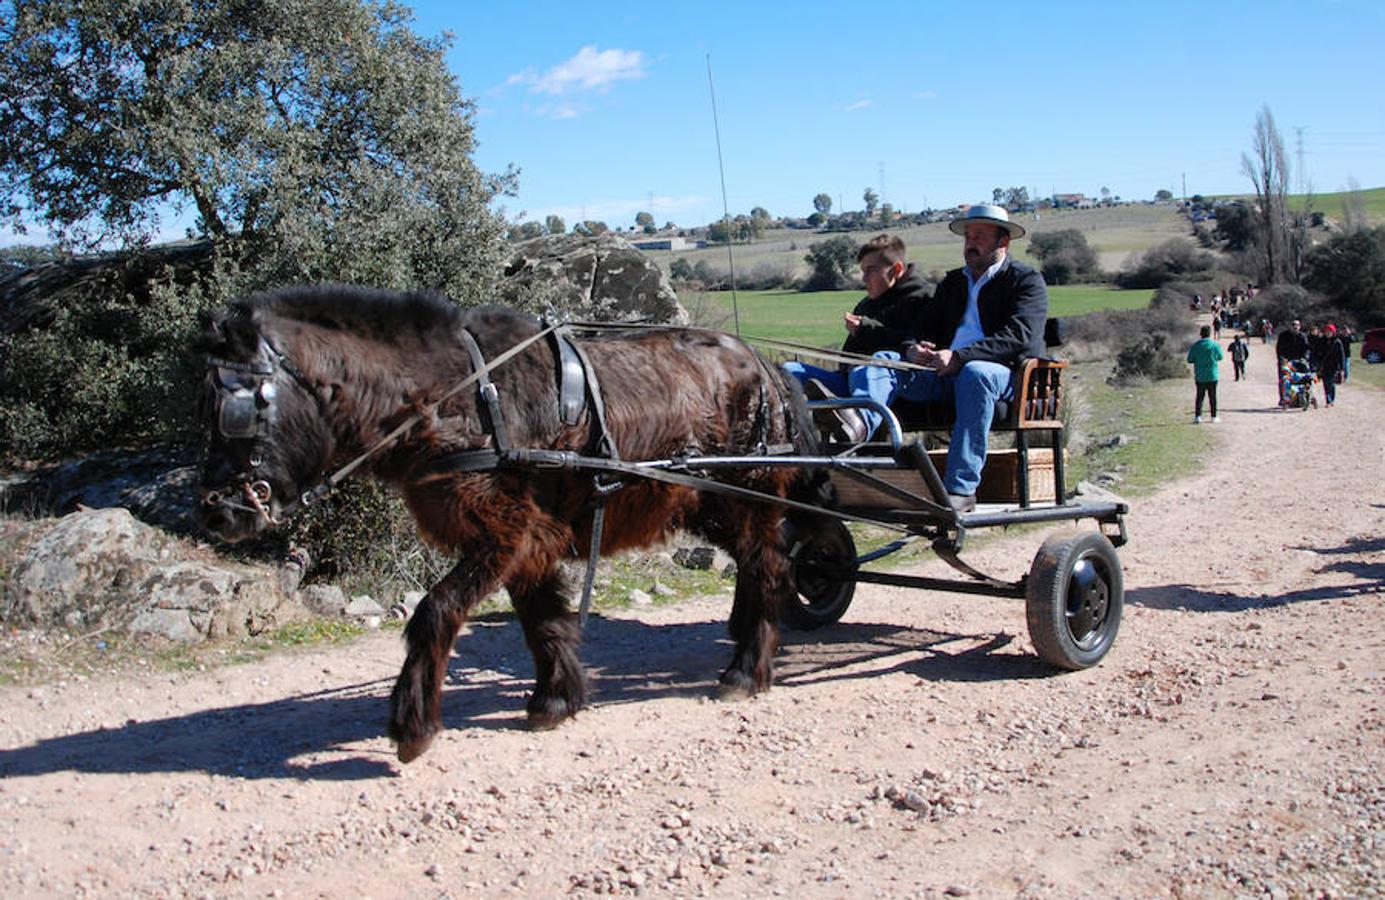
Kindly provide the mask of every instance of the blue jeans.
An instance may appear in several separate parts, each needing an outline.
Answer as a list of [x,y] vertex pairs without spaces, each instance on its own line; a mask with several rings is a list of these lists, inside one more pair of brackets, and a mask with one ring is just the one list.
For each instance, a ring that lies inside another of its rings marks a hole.
[[903,372],[889,371],[900,376],[896,396],[912,401],[927,402],[952,401],[955,411],[955,422],[950,441],[944,484],[950,494],[970,496],[976,493],[988,448],[988,437],[996,401],[1012,395],[1012,369],[1004,364],[986,361],[970,361],[953,375],[941,376],[929,371]]
[[[854,366],[847,375],[797,362],[784,363],[783,370],[801,379],[818,378],[831,390],[843,396],[868,397],[887,406],[896,396],[919,402],[952,401],[956,414],[943,484],[949,493],[970,496],[977,491],[988,448],[988,434],[997,400],[1012,395],[1012,370],[1004,364],[975,360],[965,364],[959,372],[945,377],[926,371],[911,372],[875,366]],[[872,434],[883,418],[872,410],[860,409]],[[901,355],[893,351],[881,351],[873,355],[884,359],[899,360]]]
[[[818,379],[833,393],[840,397],[868,398],[886,406],[893,395],[894,387],[892,377],[894,370],[873,366],[854,366],[844,373],[839,370],[830,370],[796,361],[789,361],[782,365],[783,370],[803,382],[810,378]],[[867,423],[868,433],[872,433],[882,420],[880,414],[862,407],[859,411]],[[900,355],[889,350],[876,355],[898,360]]]

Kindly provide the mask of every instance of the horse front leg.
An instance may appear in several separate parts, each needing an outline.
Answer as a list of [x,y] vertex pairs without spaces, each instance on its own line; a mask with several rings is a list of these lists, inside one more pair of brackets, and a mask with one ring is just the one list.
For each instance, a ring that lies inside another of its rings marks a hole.
[[780,512],[759,507],[738,508],[730,521],[740,522],[731,551],[737,562],[737,581],[728,630],[735,644],[732,660],[720,677],[716,698],[727,700],[744,698],[769,689],[773,680],[773,659],[779,644],[778,615],[790,586],[790,568]]
[[484,565],[471,559],[463,559],[439,582],[432,587],[412,615],[405,630],[408,651],[391,696],[388,735],[396,747],[398,760],[408,763],[425,753],[441,728],[441,693],[451,647],[466,616],[479,600],[494,590],[499,581],[493,563]]
[[535,579],[513,578],[507,585],[522,625],[526,641],[534,660],[536,679],[534,690],[527,704],[528,721],[531,728],[548,729],[556,727],[587,704],[587,680],[578,655],[581,633],[577,615],[571,611],[557,567],[551,566],[544,574]]

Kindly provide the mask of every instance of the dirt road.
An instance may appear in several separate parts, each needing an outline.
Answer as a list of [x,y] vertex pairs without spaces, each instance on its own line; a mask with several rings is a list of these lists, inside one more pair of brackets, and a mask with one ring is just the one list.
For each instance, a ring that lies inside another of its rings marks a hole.
[[[1346,387],[1338,408],[1294,415],[1273,411],[1270,365],[1263,351],[1252,357],[1250,383],[1222,382],[1220,454],[1197,476],[1135,503],[1126,547],[1127,615],[1114,651],[1092,671],[1055,675],[1033,657],[1018,602],[863,586],[841,624],[807,635],[787,632],[776,689],[755,701],[724,705],[706,699],[726,657],[724,597],[594,619],[583,654],[593,673],[595,706],[558,731],[533,735],[521,727],[531,662],[514,624],[474,624],[459,640],[443,708],[448,729],[421,761],[401,768],[382,734],[387,694],[403,654],[396,633],[238,667],[0,690],[0,896],[415,897],[596,894],[830,897],[1364,897],[1385,892],[1385,395]],[[1011,579],[1026,570],[1042,535],[1028,534],[981,546],[971,562]]]

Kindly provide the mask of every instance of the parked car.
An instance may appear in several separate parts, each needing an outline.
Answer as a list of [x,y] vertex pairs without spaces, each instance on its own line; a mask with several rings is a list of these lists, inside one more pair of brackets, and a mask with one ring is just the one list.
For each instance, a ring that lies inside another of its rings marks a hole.
[[1385,328],[1367,329],[1363,335],[1361,346],[1361,358],[1370,363],[1378,363],[1385,362]]

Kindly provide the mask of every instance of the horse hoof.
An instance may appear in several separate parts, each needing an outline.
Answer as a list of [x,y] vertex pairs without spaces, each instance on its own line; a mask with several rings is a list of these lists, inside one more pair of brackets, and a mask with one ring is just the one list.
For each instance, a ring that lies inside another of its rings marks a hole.
[[753,696],[754,692],[747,684],[720,682],[717,687],[714,695],[716,700],[726,702],[731,702],[745,700]]
[[552,731],[566,721],[572,716],[548,716],[548,714],[536,713],[529,713],[529,731]]
[[396,747],[396,754],[399,761],[405,764],[410,763],[427,751],[434,739],[432,734],[415,739],[398,741]]

